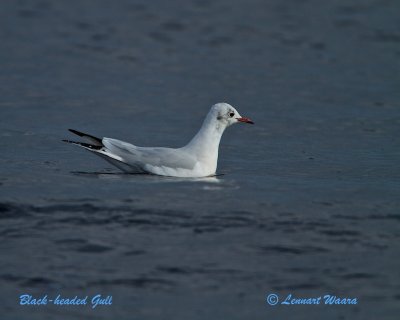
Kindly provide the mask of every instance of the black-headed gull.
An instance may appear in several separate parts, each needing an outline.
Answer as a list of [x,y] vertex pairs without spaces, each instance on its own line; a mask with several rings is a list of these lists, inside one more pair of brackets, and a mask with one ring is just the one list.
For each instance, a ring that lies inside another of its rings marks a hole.
[[241,116],[235,108],[226,103],[218,103],[212,106],[203,123],[199,131],[187,145],[181,148],[147,147],[139,147],[129,143],[110,138],[99,138],[74,130],[70,129],[71,132],[85,139],[87,142],[78,142],[67,140],[62,140],[65,142],[76,144],[100,156],[123,171],[130,173],[148,173],[165,176],[182,177],[191,177],[195,178],[215,175],[217,167],[219,143],[224,130],[231,125],[240,122],[254,124],[251,120]]

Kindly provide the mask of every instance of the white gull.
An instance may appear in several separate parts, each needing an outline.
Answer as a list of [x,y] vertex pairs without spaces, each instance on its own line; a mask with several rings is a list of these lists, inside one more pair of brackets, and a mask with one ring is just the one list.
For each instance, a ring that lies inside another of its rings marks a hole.
[[180,177],[189,177],[194,178],[212,176],[216,174],[218,155],[218,151],[221,137],[225,129],[231,125],[240,122],[254,124],[251,120],[241,116],[235,108],[226,103],[218,103],[212,106],[203,123],[199,131],[187,145],[181,148],[149,147],[140,147],[120,140],[109,138],[100,138],[74,130],[68,129],[73,133],[85,139],[85,142],[79,142],[67,140],[62,140],[65,142],[76,144],[103,158],[123,171],[129,173],[147,173],[165,176]]

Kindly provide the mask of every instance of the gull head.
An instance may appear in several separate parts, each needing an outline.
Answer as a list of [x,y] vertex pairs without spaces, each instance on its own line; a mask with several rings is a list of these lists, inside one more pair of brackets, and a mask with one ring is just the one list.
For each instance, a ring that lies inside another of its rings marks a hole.
[[248,118],[244,117],[242,117],[236,109],[229,104],[227,103],[217,103],[211,107],[210,114],[213,118],[217,120],[220,125],[224,127],[227,127],[233,124],[241,122],[243,123],[254,124],[254,122]]

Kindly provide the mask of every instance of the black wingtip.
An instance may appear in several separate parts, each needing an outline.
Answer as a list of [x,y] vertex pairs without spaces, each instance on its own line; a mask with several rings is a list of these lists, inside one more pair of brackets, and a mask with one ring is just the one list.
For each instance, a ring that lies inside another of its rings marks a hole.
[[68,129],[69,131],[77,135],[82,137],[82,136],[86,135],[85,134],[76,130],[72,129]]
[[74,129],[67,129],[72,133],[84,138],[88,139],[90,143],[96,145],[103,146],[102,141],[103,140],[99,138],[89,134],[84,133]]
[[74,144],[79,146],[84,147],[91,150],[101,150],[102,148],[102,146],[93,145],[88,143],[74,141],[63,139],[61,140],[64,142]]

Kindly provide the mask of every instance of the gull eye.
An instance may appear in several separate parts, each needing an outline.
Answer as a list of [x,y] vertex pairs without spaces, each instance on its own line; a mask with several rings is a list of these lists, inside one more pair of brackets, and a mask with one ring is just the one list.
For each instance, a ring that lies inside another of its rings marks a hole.
[[234,116],[234,112],[230,112],[229,115],[231,117],[233,117]]

